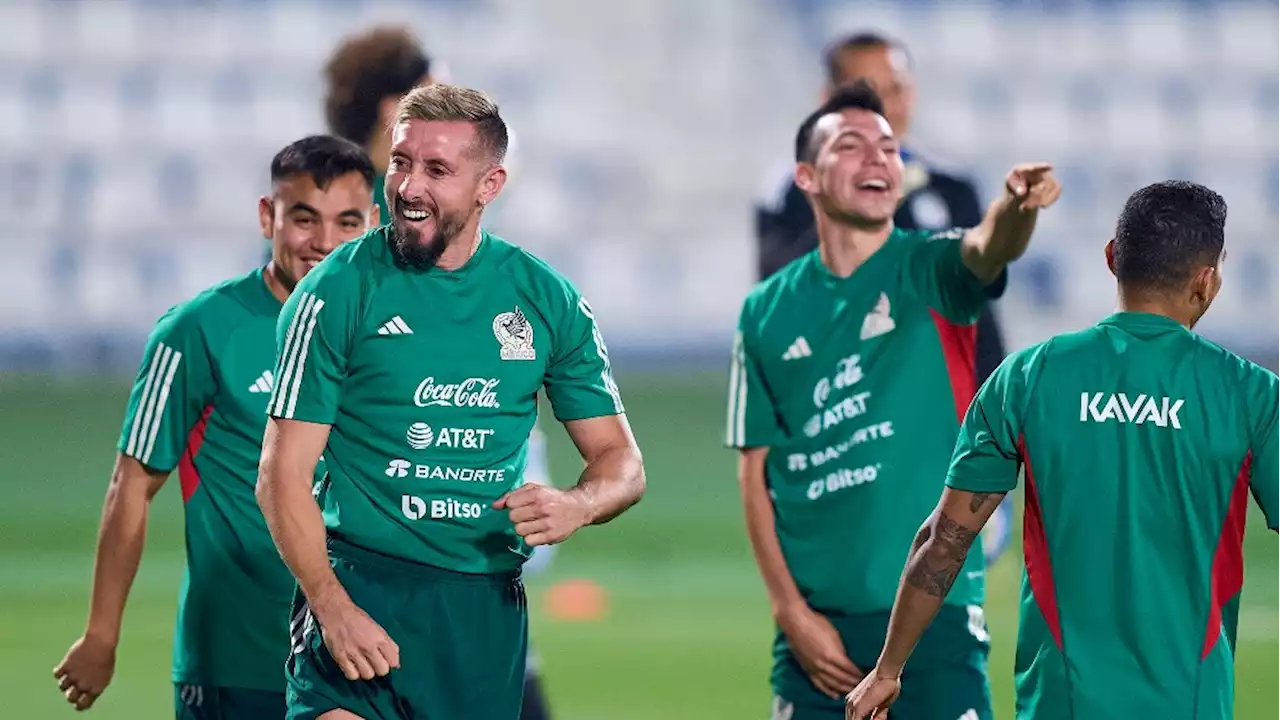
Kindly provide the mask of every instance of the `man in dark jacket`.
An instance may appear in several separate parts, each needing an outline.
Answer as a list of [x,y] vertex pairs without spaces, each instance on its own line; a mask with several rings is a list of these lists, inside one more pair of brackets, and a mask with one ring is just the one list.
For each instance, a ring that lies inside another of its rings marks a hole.
[[[825,55],[826,93],[860,78],[869,81],[884,103],[885,116],[898,138],[907,136],[916,98],[911,59],[904,44],[882,35],[863,32],[847,36],[830,45]],[[984,211],[972,181],[932,167],[905,145],[901,151],[905,166],[903,178],[905,197],[894,218],[895,226],[905,229],[973,227],[981,221]],[[770,197],[755,206],[759,278],[763,279],[817,246],[812,208],[792,178],[790,165]],[[1005,351],[996,318],[988,305],[977,322],[975,370],[979,387],[1003,360]],[[988,564],[994,563],[1008,545],[1013,518],[1012,504],[1007,500],[993,516],[982,540]],[[1003,294],[1008,278],[1004,275],[986,288],[989,297],[994,300]]]

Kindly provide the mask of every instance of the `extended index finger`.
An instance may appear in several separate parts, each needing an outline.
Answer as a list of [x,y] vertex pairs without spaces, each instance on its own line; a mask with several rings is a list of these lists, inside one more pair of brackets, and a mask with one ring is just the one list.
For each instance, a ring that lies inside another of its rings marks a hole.
[[1036,162],[1034,163],[1028,163],[1020,164],[1014,167],[1014,172],[1026,174],[1039,174],[1053,170],[1053,163],[1045,162]]

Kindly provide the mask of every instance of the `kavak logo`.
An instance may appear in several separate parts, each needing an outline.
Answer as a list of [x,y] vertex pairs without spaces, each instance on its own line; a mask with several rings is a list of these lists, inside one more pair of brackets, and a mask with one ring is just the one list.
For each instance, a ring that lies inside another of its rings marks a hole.
[[494,319],[492,327],[496,338],[500,345],[500,356],[502,360],[533,360],[537,358],[533,343],[533,329],[527,318],[520,308],[516,307],[515,312],[506,312],[498,314]]

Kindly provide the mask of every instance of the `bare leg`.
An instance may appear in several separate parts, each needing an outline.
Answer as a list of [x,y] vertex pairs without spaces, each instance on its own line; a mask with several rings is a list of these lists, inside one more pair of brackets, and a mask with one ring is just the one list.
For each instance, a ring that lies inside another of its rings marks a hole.
[[317,720],[364,720],[361,717],[347,710],[338,709],[327,712],[319,716]]

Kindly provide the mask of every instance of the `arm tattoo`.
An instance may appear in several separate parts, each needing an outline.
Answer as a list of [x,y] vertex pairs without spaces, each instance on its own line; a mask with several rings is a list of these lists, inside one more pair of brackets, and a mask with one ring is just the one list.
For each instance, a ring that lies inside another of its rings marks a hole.
[[934,521],[922,527],[914,543],[915,550],[906,579],[908,583],[930,595],[941,598],[946,596],[963,566],[969,550],[978,533],[963,526],[943,514],[939,514]]
[[984,492],[973,493],[969,505],[969,509],[971,513],[978,513],[989,500],[994,497],[998,499],[1003,497],[1003,493]]

